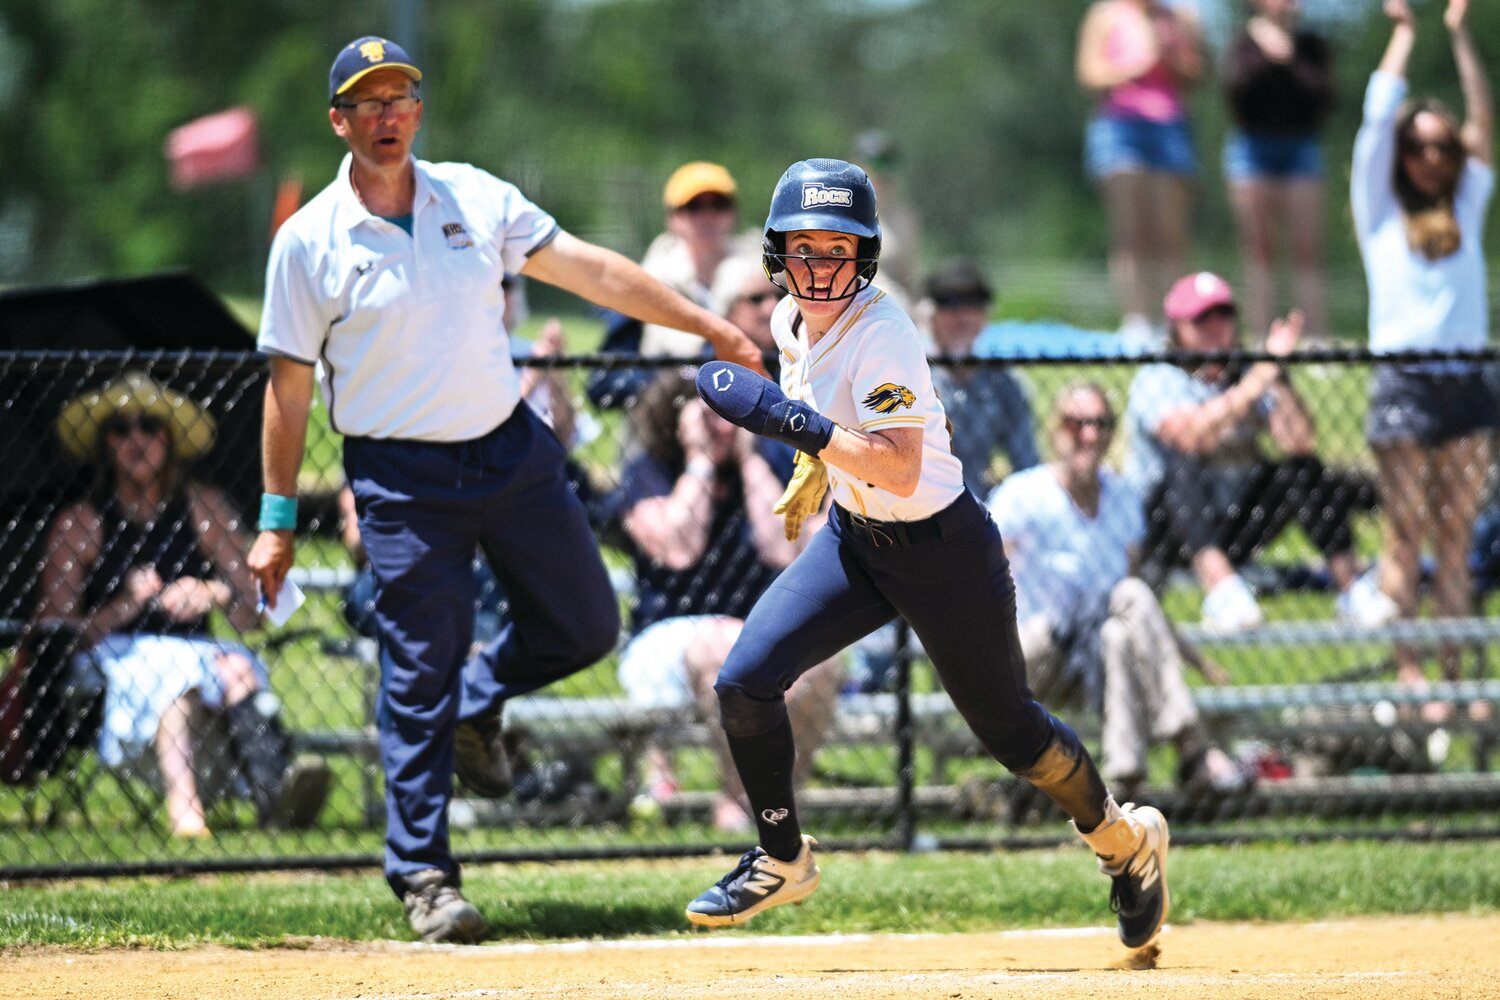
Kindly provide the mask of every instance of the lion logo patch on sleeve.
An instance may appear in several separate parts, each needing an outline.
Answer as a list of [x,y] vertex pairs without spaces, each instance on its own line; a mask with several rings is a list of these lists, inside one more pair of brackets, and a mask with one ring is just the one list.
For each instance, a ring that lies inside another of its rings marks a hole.
[[887,382],[875,388],[862,400],[862,405],[879,413],[888,414],[896,411],[898,407],[911,408],[915,402],[915,394],[907,387]]

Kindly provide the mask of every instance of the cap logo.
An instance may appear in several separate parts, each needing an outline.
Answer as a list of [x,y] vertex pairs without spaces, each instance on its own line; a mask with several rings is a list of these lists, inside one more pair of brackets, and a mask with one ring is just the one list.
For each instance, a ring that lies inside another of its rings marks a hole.
[[372,40],[361,44],[358,51],[368,62],[375,63],[385,61],[385,43],[380,40]]
[[834,206],[849,207],[853,205],[853,190],[846,188],[830,187],[818,182],[805,182],[803,186],[801,206],[804,210],[815,207]]
[[1195,285],[1198,293],[1205,296],[1216,293],[1223,282],[1217,276],[1210,272],[1200,272],[1195,278]]

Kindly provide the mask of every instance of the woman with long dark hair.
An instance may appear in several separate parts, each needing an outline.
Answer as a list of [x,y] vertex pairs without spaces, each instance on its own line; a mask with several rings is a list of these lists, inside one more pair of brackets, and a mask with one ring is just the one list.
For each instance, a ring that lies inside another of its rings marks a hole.
[[[1488,310],[1482,241],[1484,220],[1493,189],[1493,111],[1489,85],[1466,24],[1467,0],[1450,0],[1444,14],[1466,106],[1463,123],[1439,101],[1407,98],[1406,66],[1416,39],[1415,23],[1405,0],[1386,0],[1385,11],[1395,24],[1390,42],[1365,94],[1363,122],[1356,139],[1351,192],[1354,221],[1369,284],[1370,346],[1377,352],[1474,350],[1488,342]],[[1429,540],[1435,560],[1433,601],[1438,615],[1461,616],[1473,612],[1467,553],[1489,459],[1488,431],[1500,421],[1495,400],[1475,363],[1453,360],[1380,364],[1373,383],[1365,434],[1377,458],[1384,528],[1379,585],[1407,617],[1416,613],[1420,549]],[[1397,647],[1399,677],[1413,684],[1423,683],[1421,660],[1415,648]],[[1445,676],[1457,676],[1459,649],[1453,645],[1441,651]]]

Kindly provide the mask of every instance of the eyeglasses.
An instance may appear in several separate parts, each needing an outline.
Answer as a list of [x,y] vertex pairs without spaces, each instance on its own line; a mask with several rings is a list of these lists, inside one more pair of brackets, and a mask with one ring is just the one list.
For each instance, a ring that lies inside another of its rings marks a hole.
[[977,293],[970,293],[947,294],[933,297],[934,306],[939,309],[978,308],[987,307],[991,301],[988,295]]
[[732,211],[736,208],[734,200],[724,195],[711,193],[699,195],[680,206],[677,211],[692,213],[712,211]]
[[116,437],[125,438],[138,429],[149,436],[155,436],[165,431],[166,423],[161,417],[150,414],[131,415],[115,414],[103,425],[106,432]]
[[1462,152],[1463,147],[1460,141],[1452,137],[1441,140],[1420,140],[1414,137],[1403,137],[1399,144],[1402,153],[1408,155],[1424,155],[1430,151],[1435,151],[1443,157],[1454,157]]
[[1078,434],[1086,427],[1093,428],[1101,434],[1112,433],[1117,423],[1113,416],[1083,417],[1065,415],[1060,418],[1061,426],[1072,434]]
[[761,306],[769,302],[779,302],[786,293],[766,291],[744,295],[740,295],[735,302],[757,306]]
[[334,107],[347,111],[352,110],[355,116],[363,118],[372,118],[382,115],[387,107],[398,114],[404,115],[414,112],[421,101],[419,97],[405,95],[388,99],[369,98],[353,102],[335,102]]

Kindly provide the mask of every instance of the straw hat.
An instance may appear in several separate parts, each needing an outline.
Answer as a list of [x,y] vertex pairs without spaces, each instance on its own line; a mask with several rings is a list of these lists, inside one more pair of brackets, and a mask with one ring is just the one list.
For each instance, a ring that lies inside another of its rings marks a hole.
[[202,455],[212,446],[215,436],[215,421],[200,406],[187,397],[161,385],[141,371],[127,371],[117,378],[74,399],[64,407],[56,423],[57,433],[63,445],[74,458],[86,462],[96,458],[99,432],[109,419],[119,413],[148,414],[161,418],[168,429],[175,459],[184,463]]

